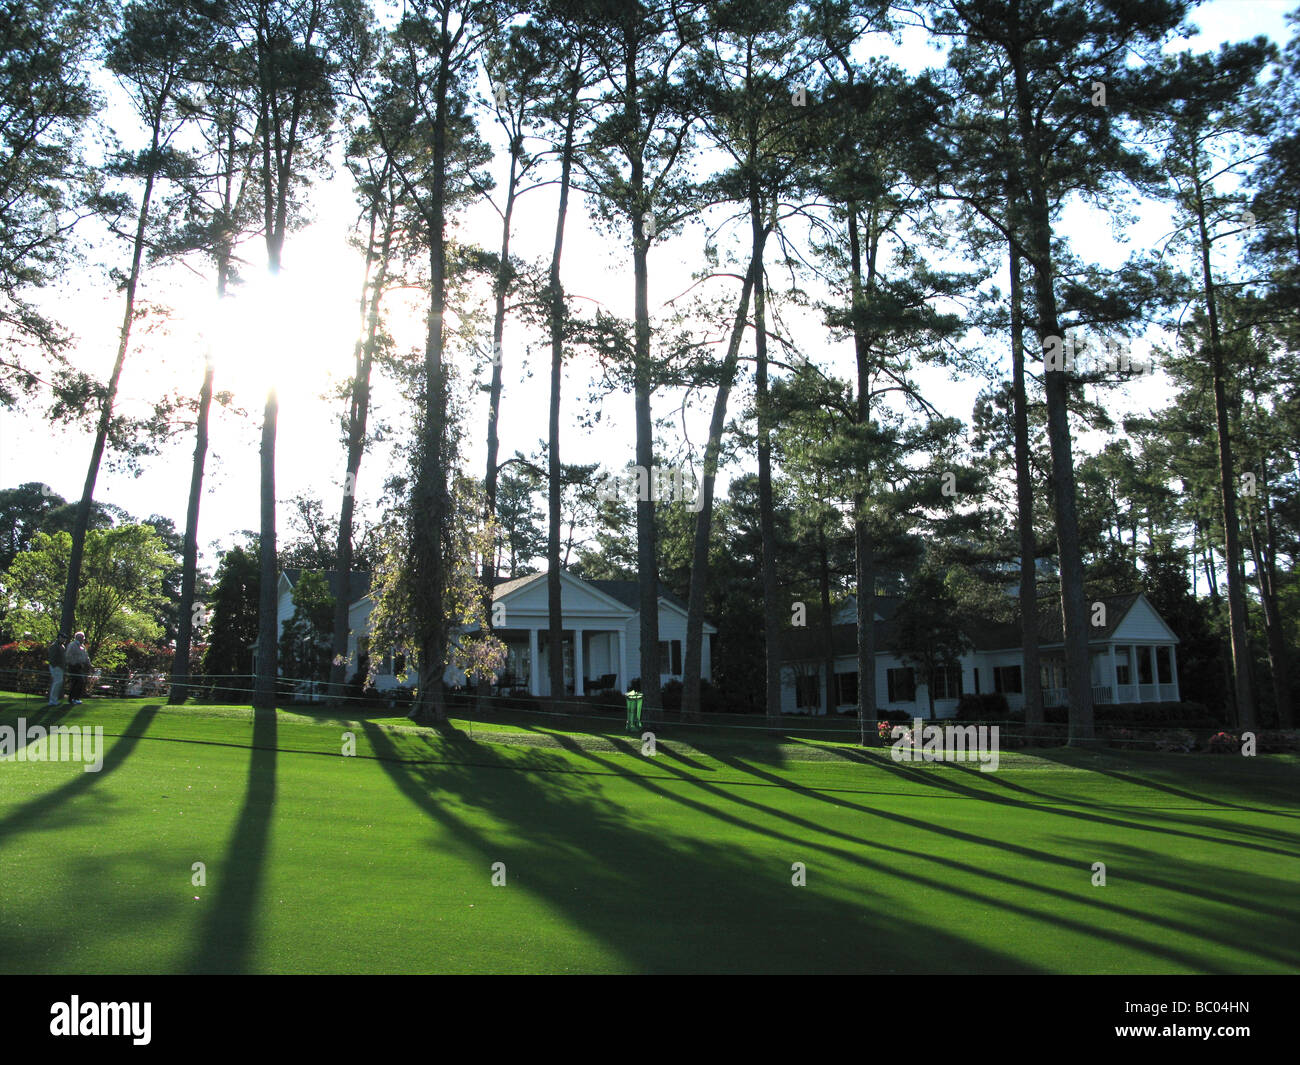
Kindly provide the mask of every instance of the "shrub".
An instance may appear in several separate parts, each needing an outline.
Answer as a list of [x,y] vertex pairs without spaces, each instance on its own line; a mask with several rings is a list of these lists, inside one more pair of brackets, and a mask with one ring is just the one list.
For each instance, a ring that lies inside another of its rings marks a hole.
[[1110,746],[1125,750],[1145,748],[1146,744],[1136,731],[1127,728],[1102,729],[1102,737],[1109,741]]
[[[1128,703],[1120,704],[1095,704],[1094,709],[1094,722],[1099,726],[1162,726],[1197,729],[1222,728],[1224,721],[1209,711],[1204,704],[1185,701],[1179,702]],[[1068,706],[1045,708],[1044,717],[1047,722],[1057,724],[1068,723]]]
[[681,709],[682,701],[683,685],[681,681],[674,679],[661,686],[661,705],[666,710],[677,711]]
[[1226,732],[1221,731],[1210,737],[1206,747],[1210,753],[1229,754],[1236,754],[1240,752],[1241,743],[1238,737]]
[[702,713],[716,714],[728,711],[724,695],[710,682],[702,679],[700,691],[700,709]]
[[959,698],[955,719],[965,721],[995,721],[1006,720],[1011,715],[1006,697],[1003,693],[991,692],[993,693],[963,693]]
[[1194,736],[1190,731],[1181,729],[1158,732],[1152,737],[1155,750],[1165,752],[1172,752],[1185,753],[1193,751],[1196,746],[1196,741]]
[[596,694],[590,697],[590,701],[595,707],[624,709],[626,705],[626,699],[623,694],[615,690],[607,690]]
[[1300,731],[1294,730],[1262,730],[1257,733],[1257,753],[1295,753],[1300,752]]

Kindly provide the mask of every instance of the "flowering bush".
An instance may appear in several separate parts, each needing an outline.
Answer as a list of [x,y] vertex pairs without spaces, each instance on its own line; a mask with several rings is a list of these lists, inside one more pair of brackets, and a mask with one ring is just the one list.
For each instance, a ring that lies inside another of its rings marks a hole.
[[1238,737],[1222,731],[1210,737],[1207,746],[1207,750],[1212,753],[1236,754],[1240,752],[1241,743]]

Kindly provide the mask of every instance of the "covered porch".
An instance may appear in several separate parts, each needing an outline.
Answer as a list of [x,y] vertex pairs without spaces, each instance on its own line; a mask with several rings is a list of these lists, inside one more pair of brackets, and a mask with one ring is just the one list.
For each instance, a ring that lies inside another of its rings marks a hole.
[[[1181,702],[1177,675],[1176,648],[1173,643],[1111,643],[1090,649],[1092,693],[1094,705],[1152,702]],[[1067,677],[1063,650],[1043,651],[1041,661],[1041,682],[1044,706],[1068,705]]]
[[564,673],[563,686],[552,685],[549,666],[549,632],[545,626],[531,626],[527,628],[498,628],[495,633],[507,646],[506,662],[494,685],[501,694],[525,693],[536,696],[554,696],[565,694],[580,696],[606,690],[623,690],[628,679],[626,638],[621,628],[576,628],[563,630],[562,651]]

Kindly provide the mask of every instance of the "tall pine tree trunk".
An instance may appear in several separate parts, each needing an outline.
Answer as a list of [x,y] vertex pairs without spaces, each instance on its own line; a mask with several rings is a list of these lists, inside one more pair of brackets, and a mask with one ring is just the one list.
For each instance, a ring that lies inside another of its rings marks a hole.
[[255,709],[274,709],[276,702],[276,681],[278,670],[278,631],[277,604],[278,582],[276,539],[275,452],[278,412],[277,391],[273,386],[268,392],[264,413],[260,457],[260,472],[259,615],[257,666],[253,703]]
[[1020,565],[1019,599],[1024,673],[1024,702],[1026,733],[1032,740],[1042,733],[1043,710],[1038,629],[1036,566],[1037,547],[1033,521],[1033,488],[1029,450],[1028,407],[1024,361],[1024,328],[1019,255],[1013,238],[1010,251],[1010,315],[1013,381],[1013,424]]
[[[198,524],[208,442],[210,409],[213,392],[214,366],[210,348],[205,354],[205,365],[196,420],[196,439],[192,468],[183,551],[181,595],[178,610],[178,627],[169,702],[176,705],[184,703],[188,695],[194,615],[194,599],[197,580],[197,548]],[[226,293],[230,265],[229,249],[224,249],[218,268],[217,295],[219,308]]]
[[1224,529],[1231,650],[1238,726],[1251,729],[1257,722],[1247,625],[1241,543],[1236,501],[1236,474],[1229,430],[1229,415],[1226,384],[1227,371],[1221,344],[1215,289],[1210,261],[1210,247],[1198,160],[1193,147],[1192,164],[1202,271],[1202,285],[1210,332],[1210,345],[1218,450],[1220,488]]
[[363,285],[362,305],[365,321],[363,338],[358,338],[348,418],[348,451],[336,547],[336,569],[339,574],[339,586],[334,609],[332,644],[331,688],[335,698],[345,695],[350,606],[356,597],[352,587],[354,518],[359,471],[365,448],[371,392],[371,377],[379,327],[379,309],[388,278],[388,268],[395,222],[395,208],[390,200],[378,249],[375,249],[378,203],[373,208],[368,245],[369,259],[378,263],[374,278],[367,277]]
[[552,697],[556,696],[555,685],[560,684],[560,698],[564,696],[562,643],[563,631],[560,548],[560,534],[562,495],[562,471],[560,459],[560,415],[565,315],[565,300],[561,279],[561,263],[571,181],[575,132],[578,115],[579,80],[575,77],[572,82],[562,155],[559,198],[552,256],[548,277],[548,317],[551,351],[551,370],[548,436],[548,540],[547,544],[548,658]]
[[[643,215],[634,213],[632,220],[635,297],[635,366],[634,370],[636,463],[646,474],[648,489],[636,503],[637,549],[640,617],[639,621],[641,689],[647,719],[656,720],[661,706],[658,601],[657,532],[654,497],[656,484],[651,409],[652,378],[648,292],[648,245]],[[639,175],[633,186],[639,189]]]
[[749,268],[745,277],[713,407],[705,450],[692,548],[692,562],[690,578],[682,702],[682,715],[685,720],[697,719],[700,709],[704,608],[708,578],[711,523],[722,434],[724,429],[730,391],[734,384],[756,273],[761,267],[762,247],[752,251]]
[[[1060,569],[1061,596],[1069,706],[1069,745],[1085,745],[1095,743],[1087,603],[1085,596],[1068,405],[1067,369],[1045,369],[1045,386]],[[1024,67],[1022,42],[1016,41],[1009,49],[1014,78],[1016,111],[1021,143],[1021,159],[1028,201],[1029,257],[1033,272],[1040,341],[1045,349],[1048,337],[1062,337],[1055,296],[1050,213],[1030,91]]]
[[[753,282],[756,364],[757,443],[759,507],[764,614],[766,682],[765,711],[770,723],[779,720],[781,709],[781,693],[782,615],[776,566],[776,541],[771,464],[771,410],[769,393],[765,294],[761,260]],[[751,192],[751,226],[754,246],[759,246],[763,238],[761,204]]]
[[[854,494],[854,518],[855,574],[857,589],[857,658],[859,681],[858,713],[861,745],[867,745],[869,734],[875,738],[877,720],[875,642],[875,585],[874,544],[866,514],[867,493],[865,487],[870,481],[870,467],[864,450],[857,473],[861,486]],[[871,420],[871,355],[865,320],[865,296],[862,279],[863,257],[856,200],[846,203],[850,255],[852,312],[856,369],[856,421],[864,434]],[[872,281],[874,277],[874,260],[869,267]]]
[[415,586],[416,616],[414,622],[419,658],[418,666],[419,688],[410,716],[421,723],[440,724],[446,720],[446,703],[442,685],[448,638],[444,608],[446,569],[443,544],[449,513],[446,425],[447,413],[447,384],[444,363],[444,322],[446,303],[446,194],[448,97],[450,73],[445,62],[439,65],[435,93],[435,112],[432,131],[432,179],[426,214],[430,244],[430,302],[425,353],[423,409],[419,435],[416,480],[413,493],[411,577]]
[[[74,630],[82,564],[91,508],[100,467],[106,447],[118,388],[128,348],[135,311],[135,304],[155,174],[151,171],[146,178],[132,251],[132,259],[125,292],[125,305],[115,360],[108,384],[100,402],[100,410],[92,452],[74,522],[66,583],[61,607],[60,632],[70,637]],[[158,125],[154,126],[151,155],[157,152],[159,140]]]

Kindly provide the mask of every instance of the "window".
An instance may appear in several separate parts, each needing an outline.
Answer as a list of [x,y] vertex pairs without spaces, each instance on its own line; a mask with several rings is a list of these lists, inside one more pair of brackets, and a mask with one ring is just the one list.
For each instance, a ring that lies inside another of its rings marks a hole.
[[859,698],[858,685],[859,677],[856,671],[835,674],[836,688],[836,705],[857,705]]
[[1152,648],[1148,646],[1142,646],[1137,648],[1139,684],[1149,685],[1153,683],[1152,664]]
[[962,693],[962,672],[959,665],[937,669],[934,675],[934,690],[933,694],[935,699],[958,699]]
[[796,675],[795,682],[796,708],[811,708],[820,706],[820,679],[816,674],[811,675]]
[[1022,682],[1021,667],[1017,665],[994,667],[994,691],[1002,693],[1022,693]]
[[980,692],[980,679],[978,666],[973,669],[973,674],[974,692],[979,695]]
[[1129,647],[1125,646],[1115,646],[1114,651],[1116,667],[1116,684],[1127,685],[1132,683],[1130,668]]
[[888,698],[889,702],[910,702],[915,700],[915,676],[912,668],[897,668],[887,670]]
[[677,640],[659,642],[660,669],[662,673],[681,675],[683,671],[682,664],[682,642]]

